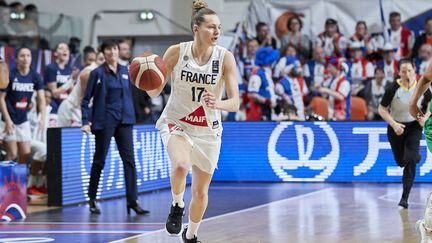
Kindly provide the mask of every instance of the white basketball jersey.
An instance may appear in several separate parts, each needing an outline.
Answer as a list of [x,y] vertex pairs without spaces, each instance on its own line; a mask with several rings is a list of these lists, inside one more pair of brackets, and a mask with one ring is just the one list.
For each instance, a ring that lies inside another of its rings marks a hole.
[[180,50],[179,59],[171,75],[171,84],[172,90],[167,104],[156,126],[158,127],[162,124],[170,124],[177,125],[192,135],[200,135],[220,133],[222,131],[221,116],[220,110],[207,107],[202,97],[205,90],[213,93],[219,101],[222,97],[224,89],[224,82],[221,78],[224,57],[226,49],[219,46],[214,46],[210,59],[206,64],[200,66],[194,60],[192,54],[192,41],[190,42],[180,43]]
[[83,73],[86,70],[92,70],[96,68],[98,66],[94,63],[91,64],[91,65],[84,68],[80,73],[77,79],[77,81],[74,87],[69,95],[66,100],[70,102],[76,107],[80,107],[81,105],[80,95],[81,85],[80,77],[82,72]]

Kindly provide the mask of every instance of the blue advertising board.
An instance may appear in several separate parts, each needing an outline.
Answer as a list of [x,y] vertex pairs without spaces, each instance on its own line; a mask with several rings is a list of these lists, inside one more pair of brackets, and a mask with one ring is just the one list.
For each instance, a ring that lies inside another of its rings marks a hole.
[[[225,121],[222,139],[222,146],[218,167],[212,181],[260,181],[271,182],[294,181],[362,182],[397,182],[401,181],[402,169],[395,164],[386,134],[387,126],[384,122],[239,122],[229,123]],[[85,135],[78,129],[61,129],[61,152],[63,205],[86,201],[92,159],[95,147],[93,135]],[[151,125],[139,125],[134,127],[133,135],[138,187],[139,192],[169,187],[169,179],[171,167],[167,153],[164,148],[158,131]],[[105,168],[102,174],[97,198],[106,198],[124,195],[124,179],[121,159],[113,138],[106,160]],[[416,181],[427,182],[432,181],[432,154],[427,151],[426,144],[422,139],[420,150],[422,158],[418,166]]]

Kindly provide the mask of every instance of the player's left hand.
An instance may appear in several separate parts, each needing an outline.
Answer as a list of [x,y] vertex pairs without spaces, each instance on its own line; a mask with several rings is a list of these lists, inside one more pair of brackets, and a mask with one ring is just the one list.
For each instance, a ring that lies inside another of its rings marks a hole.
[[215,95],[211,92],[206,89],[202,97],[207,107],[214,109],[216,109],[216,105],[217,101]]

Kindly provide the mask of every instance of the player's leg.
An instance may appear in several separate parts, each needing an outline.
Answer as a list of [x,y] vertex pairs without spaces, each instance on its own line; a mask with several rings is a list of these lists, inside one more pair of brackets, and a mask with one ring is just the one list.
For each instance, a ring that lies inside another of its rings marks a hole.
[[17,160],[18,154],[18,146],[16,140],[6,140],[6,138],[3,142],[5,150],[6,150],[6,154],[5,159],[8,160]]
[[183,197],[185,189],[186,183],[186,177],[188,173],[190,166],[190,155],[192,147],[190,142],[184,137],[179,135],[168,135],[169,137],[167,147],[168,154],[172,163],[171,182],[171,189],[173,200],[170,211],[169,215],[166,222],[166,230],[169,234],[174,235],[180,235],[182,230],[182,219],[184,212],[184,204]]
[[208,204],[208,192],[210,183],[213,175],[203,171],[194,165],[192,168],[192,197],[191,202],[189,208],[189,223],[185,231],[182,236],[184,242],[197,242],[197,232],[199,227]]

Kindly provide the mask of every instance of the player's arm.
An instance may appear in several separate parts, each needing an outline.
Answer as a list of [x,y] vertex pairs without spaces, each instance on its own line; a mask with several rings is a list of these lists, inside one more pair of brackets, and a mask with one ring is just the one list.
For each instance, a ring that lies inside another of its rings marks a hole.
[[38,90],[37,89],[36,95],[37,93],[37,102],[38,108],[40,115],[39,122],[39,129],[43,129],[45,125],[46,109],[45,91],[42,89]]
[[9,71],[7,63],[0,59],[0,89],[4,89],[8,86],[9,82]]
[[428,66],[424,74],[420,79],[417,85],[409,105],[409,110],[410,114],[415,118],[418,119],[423,116],[423,114],[421,110],[417,105],[418,101],[422,95],[426,92],[426,90],[430,87],[432,79],[432,61],[430,61]]
[[74,69],[71,75],[71,78],[65,84],[60,87],[57,87],[57,80],[51,80],[47,81],[47,86],[51,91],[54,98],[58,98],[60,95],[68,90],[73,87],[74,79],[75,81],[79,73],[79,71],[78,69]]
[[80,102],[83,99],[84,95],[87,85],[91,70],[87,68],[81,72],[79,81],[81,86],[80,87]]
[[[5,100],[7,92],[5,90],[1,90],[3,91],[0,91],[0,110],[2,114],[4,120],[6,124],[5,130],[6,134],[10,134],[12,131],[13,127],[13,123],[9,113],[7,109],[6,101]],[[2,130],[1,132],[3,132]]]
[[178,61],[180,53],[180,45],[178,44],[176,45],[170,46],[165,53],[163,57],[163,60],[166,65],[167,70],[166,77],[161,86],[154,90],[148,91],[147,92],[149,96],[153,98],[159,96],[168,81],[169,77],[170,77],[173,70]]
[[391,126],[396,133],[398,135],[402,134],[404,130],[405,126],[403,124],[399,123],[393,119],[393,118],[390,114],[388,109],[392,101],[397,90],[398,86],[394,86],[393,84],[389,84],[393,86],[390,86],[386,87],[386,89],[380,104],[378,108],[378,112],[379,114],[383,119],[385,121]]
[[235,112],[239,110],[239,93],[237,77],[236,72],[236,65],[234,57],[231,52],[227,51],[224,56],[222,75],[222,79],[224,80],[226,88],[227,98],[226,100],[217,100],[215,96],[211,93],[206,90],[203,95],[203,98],[207,106],[211,108],[216,109],[222,110],[230,112]]

